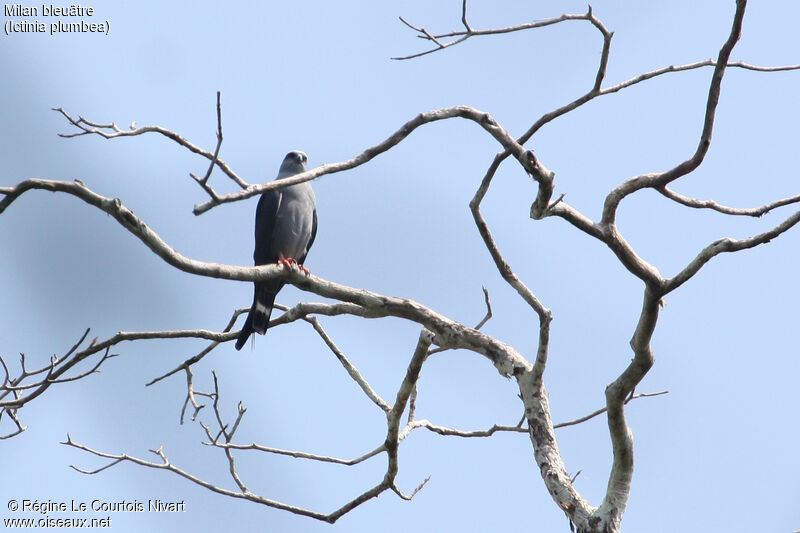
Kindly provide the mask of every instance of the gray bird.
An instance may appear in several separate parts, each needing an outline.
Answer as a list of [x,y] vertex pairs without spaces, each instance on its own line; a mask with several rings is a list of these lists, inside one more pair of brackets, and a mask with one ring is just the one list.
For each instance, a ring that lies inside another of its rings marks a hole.
[[[308,272],[302,265],[315,238],[317,229],[317,218],[314,193],[309,182],[269,191],[262,194],[256,210],[255,223],[255,240],[254,261],[255,265],[279,263],[289,267],[293,262]],[[265,334],[267,329],[275,298],[277,294],[284,285],[284,281],[279,278],[255,283],[254,298],[250,311],[235,344],[235,349],[240,350],[252,333]],[[306,171],[307,155],[300,151],[292,151],[287,154],[282,163],[276,180],[283,179]]]

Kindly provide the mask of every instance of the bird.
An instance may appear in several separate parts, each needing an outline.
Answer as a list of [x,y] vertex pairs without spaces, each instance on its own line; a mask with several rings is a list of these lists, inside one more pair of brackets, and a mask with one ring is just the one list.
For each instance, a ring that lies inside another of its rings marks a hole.
[[[315,239],[317,230],[317,219],[315,195],[309,182],[302,183],[268,191],[262,194],[258,203],[255,216],[255,247],[253,257],[255,266],[276,263],[290,268],[293,263],[308,275],[308,271],[303,264]],[[267,329],[275,298],[285,283],[282,279],[272,279],[254,283],[254,292],[253,303],[235,344],[236,350],[240,350],[252,333],[265,334]],[[276,180],[280,180],[304,172],[306,168],[307,156],[304,152],[295,150],[288,153],[281,164]]]

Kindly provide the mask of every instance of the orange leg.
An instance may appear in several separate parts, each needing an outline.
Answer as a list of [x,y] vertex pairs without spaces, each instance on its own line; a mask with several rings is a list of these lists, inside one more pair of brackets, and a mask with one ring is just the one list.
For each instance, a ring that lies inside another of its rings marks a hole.
[[293,264],[296,265],[296,261],[292,258],[288,258],[284,257],[282,253],[279,254],[278,264],[282,265],[287,268],[290,269]]
[[297,268],[303,272],[306,276],[310,276],[310,270],[303,266],[299,264],[295,259],[291,258],[284,257],[283,254],[279,254],[279,258],[278,263],[288,269],[291,269],[294,264]]

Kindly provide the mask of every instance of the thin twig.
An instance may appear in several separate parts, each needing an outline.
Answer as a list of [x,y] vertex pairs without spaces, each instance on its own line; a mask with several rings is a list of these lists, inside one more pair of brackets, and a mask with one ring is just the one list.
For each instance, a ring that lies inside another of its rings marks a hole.
[[217,144],[212,158],[207,171],[203,178],[198,178],[194,173],[190,172],[190,175],[210,196],[214,200],[218,198],[217,193],[207,184],[214,168],[217,164],[223,138],[221,116],[221,95],[220,91],[216,91],[217,99],[216,105],[217,113]]
[[[574,420],[569,421],[556,424],[553,425],[554,429],[577,425],[587,421],[607,411],[607,407],[604,407],[593,412],[587,415]],[[668,394],[668,390],[651,393],[641,393],[630,396],[623,402],[626,404],[634,399],[646,397],[651,397]]]
[[[47,371],[48,374],[46,378],[36,383],[25,385],[24,388],[33,390],[25,396],[13,400],[0,402],[0,408],[12,408],[16,409],[31,401],[46,391],[51,385],[75,380],[71,378],[62,378],[69,370],[82,361],[94,354],[103,351],[107,351],[100,362],[101,363],[117,354],[108,354],[109,347],[124,341],[155,339],[200,338],[215,340],[229,340],[236,337],[232,334],[215,332],[207,330],[173,330],[169,331],[120,332],[105,341],[93,343],[85,349],[74,353],[71,357],[62,359],[34,372],[28,372],[21,361],[22,376],[30,376]],[[91,370],[80,375],[79,377],[84,377],[98,370],[100,364],[96,364]]]
[[193,374],[189,365],[185,367],[187,386],[187,395],[182,408],[180,416],[180,424],[183,425],[186,410],[189,403],[191,403],[194,409],[191,420],[195,421],[201,409],[205,407],[196,401],[193,380]]
[[[214,154],[195,145],[177,133],[160,126],[135,127],[135,121],[130,130],[121,130],[115,123],[105,124],[90,121],[82,117],[74,118],[61,108],[53,108],[52,110],[58,112],[68,120],[70,124],[77,128],[78,132],[67,134],[59,134],[60,137],[69,138],[87,135],[98,135],[106,139],[136,136],[148,133],[158,133],[170,139],[194,153],[205,157],[210,161],[215,159]],[[250,185],[241,178],[222,160],[217,157],[216,164],[221,170],[243,190]]]
[[353,466],[365,461],[387,450],[384,444],[367,453],[354,459],[344,459],[305,452],[289,450],[265,446],[253,443],[247,445],[231,443],[221,443],[217,441],[208,441],[203,443],[204,445],[235,450],[249,450],[275,454],[321,462],[325,462],[339,464],[347,466]]
[[370,385],[357,368],[353,365],[342,351],[338,347],[323,328],[316,317],[304,317],[304,320],[311,324],[315,331],[316,331],[350,376],[359,386],[369,399],[384,411],[388,413],[392,408]]
[[[186,360],[177,367],[170,371],[153,379],[145,385],[150,386],[172,375],[188,368],[199,361],[223,342],[215,340],[210,343],[209,345],[196,355]],[[249,307],[235,310],[228,323],[221,333],[229,333],[234,325],[237,318],[241,315],[249,311]],[[230,340],[236,338],[235,334],[229,336],[231,337],[225,340]]]

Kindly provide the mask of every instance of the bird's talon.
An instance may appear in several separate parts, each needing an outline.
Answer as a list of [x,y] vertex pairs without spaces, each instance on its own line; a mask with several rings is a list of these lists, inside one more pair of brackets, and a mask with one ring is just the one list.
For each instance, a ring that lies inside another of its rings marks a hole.
[[291,270],[292,266],[297,264],[295,260],[293,258],[289,258],[281,257],[278,261],[279,264]]

